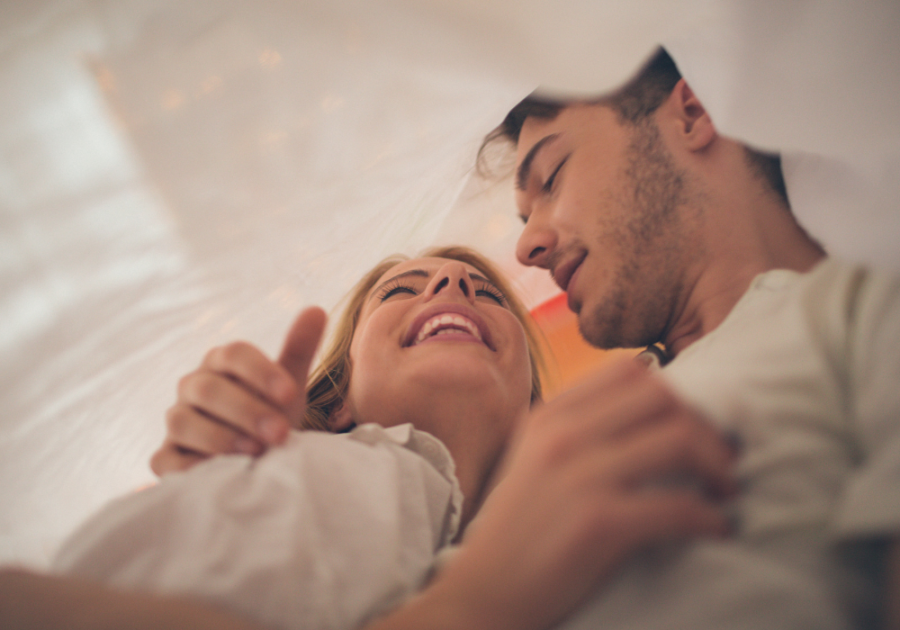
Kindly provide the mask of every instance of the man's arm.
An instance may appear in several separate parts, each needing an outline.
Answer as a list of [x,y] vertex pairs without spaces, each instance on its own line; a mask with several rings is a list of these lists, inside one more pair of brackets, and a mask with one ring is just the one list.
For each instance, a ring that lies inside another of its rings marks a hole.
[[186,598],[120,591],[91,582],[74,578],[43,575],[16,569],[0,569],[0,627],[19,630],[158,630],[162,628],[173,630],[265,630],[264,627],[195,600]]
[[[402,608],[371,625],[366,630],[460,629],[539,630],[554,626],[612,578],[624,562],[648,546],[697,536],[716,537],[727,535],[730,527],[715,498],[731,497],[737,490],[733,475],[734,454],[712,427],[674,396],[664,382],[629,360],[602,370],[581,385],[536,409],[521,423],[505,467],[504,475],[467,531],[459,551],[426,589]],[[703,494],[695,488],[653,485],[653,481],[689,475],[709,491]]]

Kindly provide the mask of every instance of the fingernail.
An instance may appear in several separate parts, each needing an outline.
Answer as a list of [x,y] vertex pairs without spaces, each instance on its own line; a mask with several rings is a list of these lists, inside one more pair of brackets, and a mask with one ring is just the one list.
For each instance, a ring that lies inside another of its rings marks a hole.
[[241,453],[251,455],[257,455],[262,449],[262,445],[252,438],[245,436],[241,436],[235,439],[234,446],[235,450]]
[[258,423],[259,431],[262,437],[267,444],[278,444],[283,438],[285,431],[284,423],[280,420],[276,418],[265,418]]

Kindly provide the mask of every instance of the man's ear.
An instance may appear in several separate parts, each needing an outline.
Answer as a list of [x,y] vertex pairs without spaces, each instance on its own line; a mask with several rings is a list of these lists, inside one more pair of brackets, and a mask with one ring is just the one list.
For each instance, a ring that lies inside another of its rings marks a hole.
[[682,77],[676,85],[669,97],[669,104],[676,119],[678,132],[686,149],[693,151],[699,151],[708,147],[717,137],[717,132],[709,115],[700,101]]
[[331,414],[330,419],[331,430],[336,433],[345,432],[350,430],[356,425],[353,419],[349,404],[344,400]]

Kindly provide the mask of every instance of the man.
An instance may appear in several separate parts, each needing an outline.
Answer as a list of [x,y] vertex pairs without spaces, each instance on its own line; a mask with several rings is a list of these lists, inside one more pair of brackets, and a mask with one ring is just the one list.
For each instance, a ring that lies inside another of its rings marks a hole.
[[[704,627],[733,613],[756,627],[870,627],[880,613],[884,624],[897,627],[898,557],[896,538],[900,525],[900,401],[895,387],[900,371],[900,286],[896,279],[826,259],[823,249],[798,225],[791,213],[777,156],[763,154],[718,134],[709,116],[666,52],[661,49],[634,80],[614,94],[596,101],[563,103],[529,97],[514,108],[488,141],[504,138],[516,144],[516,198],[525,227],[516,249],[520,263],[546,268],[567,295],[585,339],[603,349],[662,343],[671,365],[662,372],[680,396],[723,429],[737,433],[748,443],[741,474],[749,488],[739,505],[741,549],[757,556],[730,563],[724,558],[735,549],[688,554],[679,560],[683,567],[634,574],[655,582],[665,598],[703,597],[703,590],[684,586],[692,580],[706,585],[706,597],[716,601],[705,614],[676,616],[681,627]],[[664,607],[659,614],[631,615],[625,627],[664,627],[673,611]],[[600,604],[594,619],[598,628],[628,609]],[[634,584],[615,593],[636,608],[642,601]],[[869,567],[847,560],[848,551],[875,559]],[[873,597],[879,587],[886,610],[879,613]],[[795,571],[774,588],[777,572]],[[804,576],[803,562],[817,569]],[[771,609],[738,614],[755,606]]]
[[525,228],[516,251],[521,263],[546,268],[567,295],[570,308],[578,314],[582,335],[598,348],[635,347],[661,342],[672,357],[719,324],[757,274],[776,267],[806,272],[824,257],[824,252],[798,225],[790,212],[778,157],[764,154],[717,135],[708,115],[680,75],[670,57],[661,50],[635,80],[614,95],[592,103],[562,104],[530,97],[516,107],[490,139],[506,138],[517,144],[516,195]]

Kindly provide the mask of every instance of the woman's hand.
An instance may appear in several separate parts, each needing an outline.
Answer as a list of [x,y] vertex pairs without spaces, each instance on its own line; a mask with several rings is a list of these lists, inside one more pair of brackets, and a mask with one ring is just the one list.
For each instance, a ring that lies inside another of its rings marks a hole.
[[151,468],[158,475],[186,469],[214,455],[229,453],[262,454],[268,446],[279,444],[286,438],[290,426],[299,427],[305,410],[305,385],[310,365],[324,328],[326,317],[321,308],[313,307],[301,312],[290,329],[278,362],[272,361],[257,348],[244,342],[237,342],[210,350],[198,369],[182,378],[179,383],[176,403],[166,412],[167,434],[164,442],[151,459]]
[[[426,590],[405,607],[372,626],[371,630],[425,627],[534,630],[552,627],[605,583],[625,561],[651,545],[689,537],[726,535],[730,527],[719,503],[736,492],[733,450],[709,424],[671,392],[664,382],[630,360],[607,366],[577,387],[534,409],[522,422],[508,456],[503,477],[467,531],[460,550]],[[691,484],[670,482],[678,479],[691,479]]]

